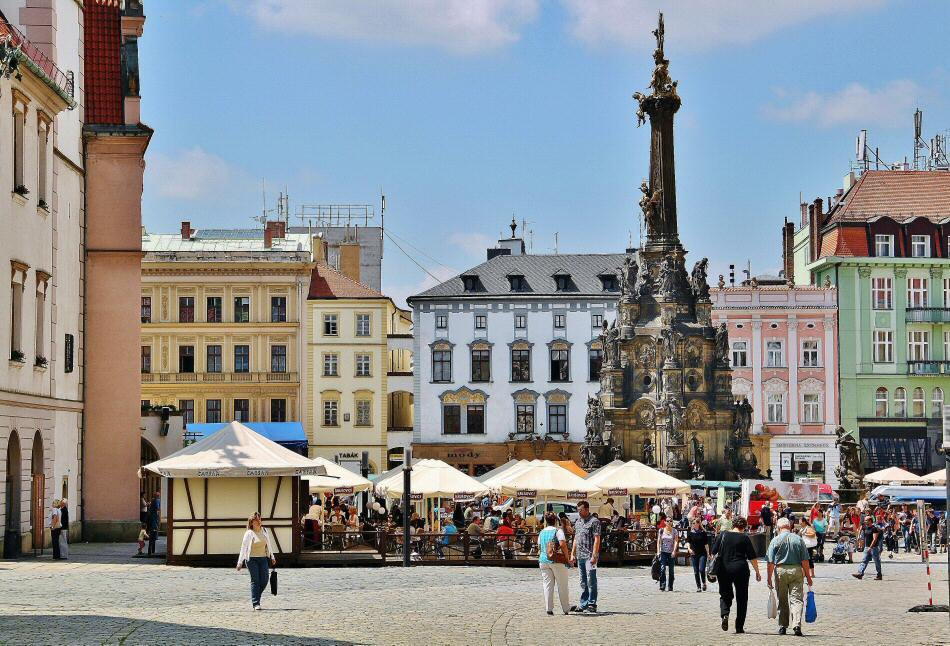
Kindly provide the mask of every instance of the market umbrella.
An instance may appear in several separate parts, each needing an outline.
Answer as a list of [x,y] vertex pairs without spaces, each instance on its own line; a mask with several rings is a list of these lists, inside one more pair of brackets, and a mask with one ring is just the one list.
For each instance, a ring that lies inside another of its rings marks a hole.
[[344,467],[324,458],[318,457],[312,461],[324,467],[327,475],[319,476],[303,476],[308,483],[310,493],[324,493],[329,492],[335,495],[347,495],[372,489],[373,485],[371,481]]
[[506,471],[516,465],[527,462],[526,460],[513,459],[481,475],[475,477],[478,481],[483,483],[497,475]]
[[690,485],[663,472],[652,468],[635,460],[630,461],[610,469],[604,469],[588,477],[587,482],[600,488],[605,495],[666,495],[689,494],[691,490]]
[[523,460],[517,460],[515,461],[510,461],[504,465],[484,475],[479,481],[491,490],[495,490],[498,484],[515,473],[519,472],[525,469],[533,461]]
[[896,482],[903,484],[923,484],[922,478],[906,470],[896,467],[890,467],[885,469],[865,475],[863,479],[867,482],[881,484]]
[[929,483],[933,483],[939,485],[946,484],[946,473],[944,469],[940,469],[922,477],[921,479]]
[[492,488],[500,494],[516,496],[520,498],[532,498],[580,500],[600,495],[600,488],[589,483],[574,473],[548,460],[536,460],[516,468],[501,476]]
[[576,475],[580,477],[585,478],[588,476],[588,472],[583,469],[572,460],[565,460],[563,461],[555,461],[555,465],[556,464],[570,471]]
[[[488,492],[488,488],[478,481],[443,461],[434,459],[423,459],[413,464],[411,477],[410,494],[424,498],[444,498],[458,500],[470,500]],[[404,494],[402,473],[375,484],[377,493],[392,498],[399,498]]]

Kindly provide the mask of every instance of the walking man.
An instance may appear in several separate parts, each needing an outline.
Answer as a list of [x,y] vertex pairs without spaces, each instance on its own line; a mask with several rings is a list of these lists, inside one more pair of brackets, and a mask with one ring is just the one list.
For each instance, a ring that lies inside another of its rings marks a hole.
[[148,548],[147,553],[150,555],[155,554],[156,541],[160,524],[160,492],[155,492],[153,498],[148,507],[147,517],[148,533]]
[[851,575],[858,579],[862,579],[869,562],[873,559],[876,570],[876,575],[875,580],[882,580],[882,573],[880,557],[881,550],[882,532],[880,528],[873,523],[873,517],[869,515],[864,517],[862,533],[864,541],[865,549],[864,557],[857,573]]
[[581,594],[579,605],[571,607],[571,611],[597,613],[597,569],[601,540],[601,525],[599,519],[590,513],[589,503],[583,500],[578,503],[579,518],[574,522],[574,539],[571,556],[571,565],[577,565],[580,575]]
[[768,572],[768,587],[773,589],[773,577],[779,604],[779,634],[786,634],[788,626],[792,624],[794,635],[802,636],[801,625],[804,607],[803,579],[807,581],[810,588],[812,584],[812,575],[808,561],[808,553],[801,536],[790,531],[791,521],[783,517],[777,521],[778,534],[770,543],[767,550]]

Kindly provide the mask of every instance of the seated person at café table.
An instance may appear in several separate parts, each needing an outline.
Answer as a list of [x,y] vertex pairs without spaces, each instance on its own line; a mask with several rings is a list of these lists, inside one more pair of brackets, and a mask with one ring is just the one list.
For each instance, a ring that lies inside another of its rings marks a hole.
[[445,559],[443,548],[451,544],[456,540],[458,532],[457,528],[452,520],[446,520],[441,539],[437,540],[435,545],[436,553],[440,559]]

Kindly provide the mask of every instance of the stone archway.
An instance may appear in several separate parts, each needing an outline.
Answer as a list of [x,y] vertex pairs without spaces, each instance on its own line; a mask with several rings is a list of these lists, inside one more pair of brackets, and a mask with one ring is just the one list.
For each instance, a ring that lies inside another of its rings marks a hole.
[[32,444],[31,459],[31,487],[30,508],[32,543],[33,549],[43,549],[45,538],[44,530],[46,511],[45,488],[44,453],[43,441],[41,432],[37,431]]
[[4,534],[4,558],[14,558],[20,555],[20,526],[22,491],[21,452],[19,436],[17,432],[13,431],[8,440],[6,463],[6,484]]

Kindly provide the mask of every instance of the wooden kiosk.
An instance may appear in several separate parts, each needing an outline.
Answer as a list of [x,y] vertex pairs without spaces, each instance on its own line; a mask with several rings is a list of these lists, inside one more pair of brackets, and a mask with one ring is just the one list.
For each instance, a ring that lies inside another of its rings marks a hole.
[[300,476],[327,474],[324,467],[265,438],[238,422],[232,422],[217,432],[161,460],[149,464],[145,468],[167,478],[167,564],[235,565],[249,515],[260,512],[263,524],[271,531],[280,564],[296,564],[300,551]]

